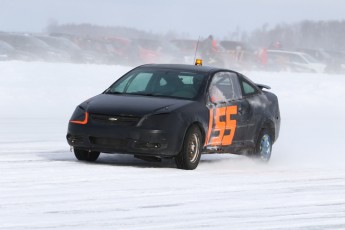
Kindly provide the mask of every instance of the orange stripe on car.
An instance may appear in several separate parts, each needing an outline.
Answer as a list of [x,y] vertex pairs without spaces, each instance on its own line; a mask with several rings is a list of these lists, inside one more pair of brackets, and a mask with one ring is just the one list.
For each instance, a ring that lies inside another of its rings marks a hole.
[[205,146],[209,144],[209,142],[213,126],[213,109],[210,109],[209,112],[209,124],[207,138],[205,144]]

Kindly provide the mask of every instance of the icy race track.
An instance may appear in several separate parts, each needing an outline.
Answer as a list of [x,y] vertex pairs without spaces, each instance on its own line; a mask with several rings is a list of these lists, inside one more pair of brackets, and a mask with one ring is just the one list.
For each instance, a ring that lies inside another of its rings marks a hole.
[[127,71],[129,67],[111,66],[10,62],[1,62],[0,70],[0,229],[193,229],[246,229],[250,230],[269,229],[345,229],[345,143],[344,139],[345,121],[345,76],[337,75],[280,73],[251,72],[243,73],[257,82],[270,85],[280,100],[282,123],[280,136],[274,147],[272,159],[268,165],[259,164],[247,158],[229,155],[203,155],[199,167],[193,171],[177,170],[171,161],[166,160],[162,163],[147,163],[126,155],[102,155],[96,163],[82,163],[76,161],[65,140],[68,120],[76,105],[92,96],[101,92],[121,75]]

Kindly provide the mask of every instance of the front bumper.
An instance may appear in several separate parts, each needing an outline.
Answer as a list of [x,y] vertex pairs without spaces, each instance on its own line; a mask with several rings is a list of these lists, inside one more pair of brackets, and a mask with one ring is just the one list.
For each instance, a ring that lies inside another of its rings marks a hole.
[[157,156],[168,157],[177,155],[179,151],[177,142],[179,141],[175,135],[163,130],[149,130],[138,127],[105,126],[81,125],[69,123],[69,126],[67,136],[67,141],[69,145],[75,148],[108,153],[125,153]]

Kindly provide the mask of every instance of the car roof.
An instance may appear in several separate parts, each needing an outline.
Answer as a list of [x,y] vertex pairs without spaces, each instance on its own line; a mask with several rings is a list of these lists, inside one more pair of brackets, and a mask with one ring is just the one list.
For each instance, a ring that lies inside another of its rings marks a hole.
[[138,67],[158,68],[174,69],[179,70],[189,71],[202,72],[206,73],[215,72],[219,70],[223,70],[235,72],[235,71],[220,68],[208,66],[186,65],[188,64],[145,64]]

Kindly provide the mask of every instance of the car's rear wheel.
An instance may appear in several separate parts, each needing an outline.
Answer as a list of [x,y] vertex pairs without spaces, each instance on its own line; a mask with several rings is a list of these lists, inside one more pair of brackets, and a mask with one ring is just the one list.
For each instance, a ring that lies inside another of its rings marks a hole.
[[198,165],[200,160],[202,147],[202,135],[200,130],[196,125],[192,125],[188,130],[184,139],[182,149],[179,154],[175,157],[175,161],[178,168],[182,169],[191,170],[195,169]]
[[254,157],[258,159],[263,162],[268,162],[270,159],[272,152],[272,144],[273,146],[272,136],[268,129],[262,129],[257,140],[254,155]]
[[92,162],[97,160],[100,154],[100,152],[92,151],[83,150],[79,149],[74,149],[74,153],[76,158],[81,161],[87,161]]

